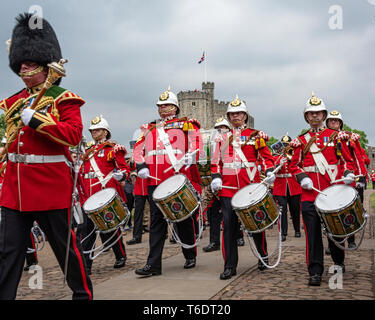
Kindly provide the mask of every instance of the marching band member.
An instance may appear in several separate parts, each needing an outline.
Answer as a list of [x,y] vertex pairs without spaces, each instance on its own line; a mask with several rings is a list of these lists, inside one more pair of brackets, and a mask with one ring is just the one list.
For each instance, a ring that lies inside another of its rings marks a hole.
[[295,233],[295,237],[301,237],[300,228],[300,201],[302,192],[301,187],[297,182],[295,178],[290,171],[290,165],[293,149],[289,145],[292,139],[286,134],[281,140],[285,148],[282,154],[274,157],[276,168],[284,157],[286,161],[276,175],[273,188],[273,196],[275,197],[276,201],[281,208],[282,213],[281,216],[281,225],[282,241],[285,241],[288,231],[288,226],[287,211],[289,205],[289,208]]
[[[220,274],[220,279],[224,280],[236,275],[236,269],[238,262],[237,234],[239,221],[237,216],[233,210],[231,204],[231,199],[237,191],[251,183],[255,183],[260,182],[260,177],[258,169],[258,160],[264,166],[268,183],[272,185],[276,176],[272,173],[274,165],[274,160],[265,142],[269,138],[264,132],[248,128],[246,124],[248,116],[248,112],[245,103],[237,98],[228,104],[227,113],[227,117],[232,127],[229,133],[222,135],[223,139],[215,147],[215,152],[211,164],[212,176],[211,189],[215,192],[220,190],[219,194],[223,213],[223,242],[224,272]],[[265,232],[252,234],[258,251],[261,257],[268,256]],[[259,260],[258,265],[258,269],[263,270],[267,267]],[[263,261],[268,262],[267,257]]]
[[[294,152],[290,166],[291,172],[295,175],[298,182],[302,188],[301,205],[303,221],[305,226],[307,262],[309,277],[309,285],[314,286],[319,286],[321,282],[321,277],[324,269],[323,258],[323,248],[321,226],[320,219],[315,208],[314,201],[318,193],[316,190],[323,190],[331,185],[331,182],[340,178],[343,173],[346,185],[354,182],[353,165],[353,161],[349,151],[347,145],[338,143],[338,132],[324,127],[324,121],[327,116],[327,110],[323,101],[314,95],[307,102],[304,111],[304,119],[310,125],[310,129],[293,140],[290,144],[294,149]],[[344,252],[340,249],[329,239],[329,245],[331,252],[331,256],[336,266],[344,271]]]
[[[326,120],[326,126],[330,129],[338,131],[339,133],[338,137],[340,138],[342,144],[344,140],[347,145],[353,159],[355,168],[354,174],[360,176],[359,180],[352,185],[357,191],[360,197],[362,203],[363,203],[364,189],[366,182],[367,169],[366,168],[361,146],[359,142],[360,135],[353,132],[343,131],[343,127],[344,125],[342,115],[338,111],[334,110],[329,113]],[[348,238],[348,248],[356,248],[355,239],[355,235],[353,235]]]
[[[135,270],[136,274],[145,276],[154,275],[160,275],[162,271],[162,253],[167,233],[167,223],[162,213],[153,200],[152,195],[157,186],[170,177],[174,175],[174,169],[179,167],[179,172],[185,175],[190,181],[197,192],[201,193],[201,181],[195,159],[191,152],[199,148],[201,139],[199,130],[200,126],[197,120],[178,117],[180,111],[177,96],[169,89],[160,95],[157,105],[161,119],[141,126],[142,132],[134,148],[133,158],[136,163],[139,178],[147,179],[150,210],[150,216],[149,253],[146,265],[142,268]],[[174,224],[183,243],[192,246],[195,242],[195,229],[194,224],[195,214],[189,218]],[[186,261],[183,268],[187,269],[195,267],[197,254],[196,247],[188,249],[182,248]],[[185,159],[183,164],[179,159]]]
[[69,165],[71,161],[69,146],[75,146],[81,141],[83,124],[82,126],[80,107],[84,104],[84,100],[77,95],[58,86],[61,79],[57,80],[44,94],[34,110],[30,108],[47,80],[49,68],[47,64],[60,61],[62,57],[59,44],[53,28],[45,19],[41,18],[43,29],[31,28],[29,24],[31,13],[17,16],[17,24],[13,30],[9,54],[10,67],[25,83],[26,87],[10,97],[0,102],[0,108],[5,111],[5,119],[7,123],[8,159],[1,194],[0,257],[0,299],[15,299],[25,259],[26,245],[33,223],[36,219],[44,232],[63,272],[69,232],[71,237],[68,259],[67,283],[73,292],[73,299],[92,299],[93,293],[91,281],[85,270],[81,246],[70,226],[73,185],[72,172]]
[[[125,160],[126,151],[125,147],[111,140],[111,134],[109,125],[106,119],[101,115],[94,118],[91,122],[89,130],[95,143],[87,149],[83,159],[82,169],[85,193],[88,198],[97,192],[106,188],[114,188],[125,203],[127,201],[124,190],[119,182],[124,180],[130,173],[130,169]],[[113,268],[120,268],[124,267],[127,259],[125,247],[121,235],[121,231],[119,227],[116,231],[99,234],[103,243],[111,238],[115,232],[115,239],[119,238],[112,247],[116,260]],[[91,233],[93,235],[83,242],[84,251],[89,251],[94,244],[95,238],[95,233]],[[91,219],[87,219],[86,231],[82,236],[84,239],[95,227]],[[90,274],[93,260],[89,258],[90,254],[85,255],[88,270]],[[110,174],[113,174],[112,178],[106,179]]]
[[[142,179],[138,177],[136,171],[134,171],[134,175],[136,179],[134,187],[135,206],[134,215],[133,234],[133,238],[125,243],[129,245],[137,244],[142,242],[143,224],[144,215],[144,211],[146,200],[148,201],[147,184],[147,179]],[[132,174],[133,176],[133,171]]]

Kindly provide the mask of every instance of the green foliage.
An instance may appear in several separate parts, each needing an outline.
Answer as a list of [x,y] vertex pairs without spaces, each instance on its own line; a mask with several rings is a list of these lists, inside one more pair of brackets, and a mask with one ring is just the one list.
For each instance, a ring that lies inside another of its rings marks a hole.
[[368,141],[366,133],[363,131],[355,129],[351,129],[350,127],[345,124],[344,123],[343,129],[346,131],[348,131],[356,133],[360,135],[360,137],[359,141],[362,148],[365,149],[366,153],[367,153],[368,150],[367,149]]
[[4,114],[1,114],[0,117],[0,141],[5,134],[6,127],[6,123],[4,119]]

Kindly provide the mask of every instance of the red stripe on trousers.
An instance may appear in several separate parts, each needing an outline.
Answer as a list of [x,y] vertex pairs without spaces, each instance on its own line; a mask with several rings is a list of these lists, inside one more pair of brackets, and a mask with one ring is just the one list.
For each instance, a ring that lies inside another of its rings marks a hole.
[[120,249],[124,257],[126,256],[126,253],[123,249],[123,247],[121,241],[122,237],[121,239],[119,232],[120,232],[120,230],[118,227],[117,232],[116,234],[119,239],[118,240]]

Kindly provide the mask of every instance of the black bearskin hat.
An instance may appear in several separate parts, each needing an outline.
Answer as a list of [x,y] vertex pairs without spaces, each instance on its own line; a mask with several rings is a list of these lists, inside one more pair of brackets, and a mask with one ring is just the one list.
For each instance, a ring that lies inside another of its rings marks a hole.
[[[43,66],[47,66],[47,64],[55,61],[57,62],[62,59],[62,55],[59,43],[55,33],[51,25],[44,18],[36,17],[29,13],[19,14],[16,18],[17,23],[13,30],[9,52],[9,64],[11,69],[18,75],[20,71],[21,64],[26,61],[31,61]],[[31,18],[34,19],[41,19],[41,30],[36,26],[30,29],[29,22]]]

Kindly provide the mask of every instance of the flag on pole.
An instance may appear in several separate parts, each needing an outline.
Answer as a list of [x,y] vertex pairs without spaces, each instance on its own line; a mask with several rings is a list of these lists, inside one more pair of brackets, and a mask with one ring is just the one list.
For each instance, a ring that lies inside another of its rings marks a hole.
[[205,52],[203,52],[203,54],[200,60],[199,62],[198,60],[198,64],[202,63],[205,59]]

